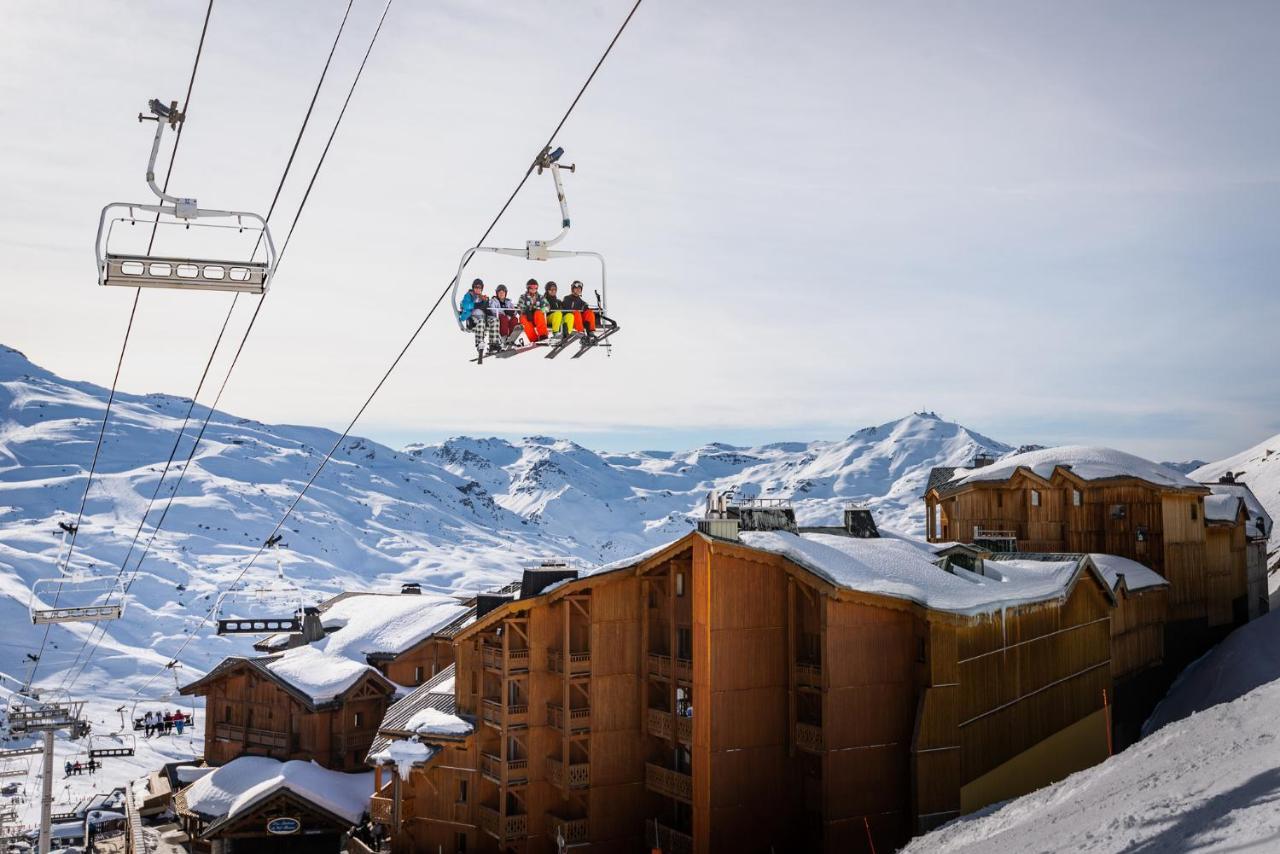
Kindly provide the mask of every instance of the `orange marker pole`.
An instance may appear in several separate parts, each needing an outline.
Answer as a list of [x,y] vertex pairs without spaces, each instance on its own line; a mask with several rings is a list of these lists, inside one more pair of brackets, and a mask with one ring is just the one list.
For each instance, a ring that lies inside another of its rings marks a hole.
[[864,815],[864,825],[866,832],[869,846],[871,854],[877,854],[872,836],[868,818]]
[[1108,754],[1109,757],[1113,755],[1112,724],[1111,721],[1111,716],[1106,688],[1103,688],[1102,693],[1106,723],[1106,727]]

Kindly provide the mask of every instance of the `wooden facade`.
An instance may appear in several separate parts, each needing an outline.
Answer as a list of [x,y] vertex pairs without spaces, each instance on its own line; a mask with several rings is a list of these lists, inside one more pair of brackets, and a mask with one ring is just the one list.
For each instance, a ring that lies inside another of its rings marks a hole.
[[1117,600],[1089,561],[1058,598],[973,616],[939,612],[902,599],[839,588],[780,555],[694,533],[630,567],[569,582],[549,593],[500,605],[458,636],[455,686],[457,711],[477,721],[474,735],[443,748],[403,783],[384,783],[374,811],[387,819],[395,851],[553,852],[557,838],[590,851],[740,852],[893,850],[915,833],[971,809],[1045,784],[1107,756],[1104,692],[1112,689],[1110,611]]
[[[934,485],[925,495],[928,539],[932,542],[998,542],[1005,536],[1022,552],[1104,553],[1139,561],[1170,581],[1168,608],[1171,621],[1203,621],[1209,626],[1231,624],[1231,613],[1220,604],[1233,590],[1227,577],[1236,573],[1226,562],[1235,559],[1210,556],[1204,513],[1205,486],[1163,487],[1130,476],[1088,481],[1059,466],[1047,479],[1026,468],[1016,469],[1006,481],[966,481],[958,486]],[[1240,574],[1243,579],[1244,554],[1240,554]]]
[[205,696],[205,759],[211,765],[220,766],[242,755],[267,756],[281,760],[312,760],[333,771],[362,771],[367,753],[394,692],[394,686],[371,670],[335,699],[318,703],[253,659],[229,658],[201,679],[180,688],[181,694]]

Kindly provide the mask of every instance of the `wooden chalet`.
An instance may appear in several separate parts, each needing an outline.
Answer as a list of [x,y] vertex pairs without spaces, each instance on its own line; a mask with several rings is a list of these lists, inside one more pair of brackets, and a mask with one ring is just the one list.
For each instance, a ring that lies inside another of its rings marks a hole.
[[326,770],[308,762],[282,762],[266,757],[247,756],[231,761],[174,794],[173,809],[190,842],[189,849],[200,854],[318,854],[348,850],[350,843],[349,834],[365,813],[373,779],[371,773],[347,774]]
[[206,699],[205,728],[205,757],[210,765],[222,765],[243,755],[271,757],[280,760],[311,759],[328,769],[343,771],[362,770],[370,744],[395,692],[395,686],[372,667],[320,654],[307,647],[278,655],[254,658],[229,657],[200,679],[180,688],[180,694],[202,696]]
[[1216,482],[1203,484],[1213,493],[1205,499],[1206,539],[1211,561],[1231,564],[1233,571],[1232,592],[1245,591],[1244,596],[1233,601],[1233,618],[1236,622],[1257,617],[1269,612],[1269,595],[1267,579],[1267,548],[1273,525],[1272,519],[1249,487],[1229,473]]
[[972,468],[934,468],[925,493],[928,538],[932,542],[969,542],[998,551],[1099,553],[1129,558],[1150,568],[1170,582],[1168,608],[1170,622],[1188,624],[1171,636],[1188,639],[1191,647],[1180,652],[1179,659],[1198,653],[1223,632],[1209,633],[1204,629],[1233,626],[1233,601],[1245,598],[1243,553],[1231,554],[1229,549],[1209,549],[1204,500],[1211,490],[1171,469],[1119,451],[1102,448],[1067,447],[1036,450]]
[[381,734],[423,748],[406,775],[381,784],[374,808],[387,822],[394,852],[554,852],[559,843],[591,851],[737,852],[894,850],[911,836],[967,811],[1034,789],[1107,757],[1106,693],[1112,690],[1112,612],[1118,601],[1112,585],[1089,555],[1008,556],[974,570],[935,559],[930,549],[855,526],[805,533],[783,507],[706,519],[699,530],[647,554],[576,577],[526,577],[519,596],[481,600],[477,619],[458,634],[451,713],[474,724],[474,732],[445,740],[388,720]]

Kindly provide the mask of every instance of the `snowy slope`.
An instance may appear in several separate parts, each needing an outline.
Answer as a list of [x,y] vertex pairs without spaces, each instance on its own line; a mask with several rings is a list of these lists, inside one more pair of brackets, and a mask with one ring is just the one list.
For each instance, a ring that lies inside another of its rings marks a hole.
[[1103,763],[1036,792],[958,820],[913,841],[903,854],[1026,854],[1030,852],[1179,852],[1276,851],[1280,846],[1280,743],[1276,733],[1275,709],[1280,702],[1280,682],[1271,682],[1228,704],[1220,705],[1165,727]]
[[[1238,480],[1248,485],[1273,519],[1280,521],[1280,435],[1276,435],[1249,449],[1229,458],[1201,466],[1188,474],[1192,479],[1205,482],[1214,481],[1227,472],[1234,472]],[[1280,524],[1273,531],[1268,546],[1268,551],[1271,556],[1270,565],[1273,571],[1280,565]]]
[[872,507],[880,524],[915,536],[923,533],[923,506],[920,499],[931,466],[968,464],[978,449],[1004,455],[1011,447],[928,413],[918,413],[881,425],[865,428],[842,440],[741,447],[713,443],[687,452],[596,453],[567,440],[533,436],[517,442],[459,437],[437,445],[412,445],[405,451],[482,486],[500,506],[536,522],[551,535],[579,538],[606,558],[620,557],[686,532],[701,509],[707,490],[737,487],[741,493],[794,498],[801,524],[837,520],[844,506],[853,501]]

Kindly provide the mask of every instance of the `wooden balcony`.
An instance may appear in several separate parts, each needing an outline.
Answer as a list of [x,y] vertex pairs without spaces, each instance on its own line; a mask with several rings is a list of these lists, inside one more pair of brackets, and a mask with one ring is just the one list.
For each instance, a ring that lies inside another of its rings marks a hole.
[[479,804],[477,808],[477,816],[480,829],[501,841],[520,839],[528,836],[528,815],[512,815],[504,816],[495,808]]
[[243,741],[244,737],[244,728],[240,726],[227,723],[216,723],[214,729],[215,739],[235,741]]
[[693,840],[691,835],[678,831],[655,820],[650,825],[656,828],[656,835],[659,846],[663,854],[693,854]]
[[497,728],[512,727],[523,727],[528,725],[528,704],[502,704],[499,700],[485,699],[482,704],[482,717],[485,722]]
[[501,674],[527,671],[529,667],[529,649],[508,649],[504,657],[503,649],[500,645],[482,644],[483,667],[487,670]]
[[226,723],[217,723],[215,727],[215,739],[243,742],[247,745],[284,749],[288,747],[290,735],[286,732],[244,727]]
[[[561,704],[548,702],[547,707],[548,726],[565,733],[574,732],[572,733],[583,732],[590,730],[591,716],[591,711],[589,707],[577,708],[569,708],[567,716]],[[566,730],[566,720],[568,726]]]
[[589,838],[588,822],[587,818],[573,819],[566,819],[551,813],[547,813],[547,830],[548,838],[554,843],[561,838],[566,846],[585,844]]
[[673,719],[675,724],[675,735],[682,744],[690,745],[692,740],[692,726],[693,720],[691,716],[674,716],[669,712],[657,709],[647,709],[647,721],[648,731],[650,735],[670,741],[672,740],[672,725]]
[[546,761],[547,777],[549,782],[561,789],[581,789],[590,787],[590,763],[577,763],[568,765],[568,772],[566,777],[564,764],[558,759],[549,757]]
[[796,662],[795,669],[797,686],[818,689],[822,689],[822,669],[820,663],[813,661],[801,661]]
[[372,821],[390,825],[392,820],[393,806],[393,799],[389,797],[382,797],[374,795],[370,800],[370,816]]
[[646,763],[646,788],[659,794],[664,795],[691,805],[692,801],[692,775],[686,774],[651,763]]
[[[574,676],[589,675],[591,667],[591,654],[589,650],[580,652],[571,652],[569,656],[568,669],[568,674]],[[558,649],[548,649],[548,671],[565,674],[565,665],[563,653]]]
[[681,681],[690,682],[692,678],[692,660],[676,658],[660,653],[648,653],[648,669],[649,675],[665,679],[675,678]]
[[795,739],[797,748],[813,753],[821,753],[825,751],[825,740],[822,725],[802,722],[797,722],[795,729]]
[[504,761],[497,755],[486,753],[482,753],[480,757],[480,770],[484,776],[494,782],[504,786],[525,785],[528,780],[528,759],[509,759]]

